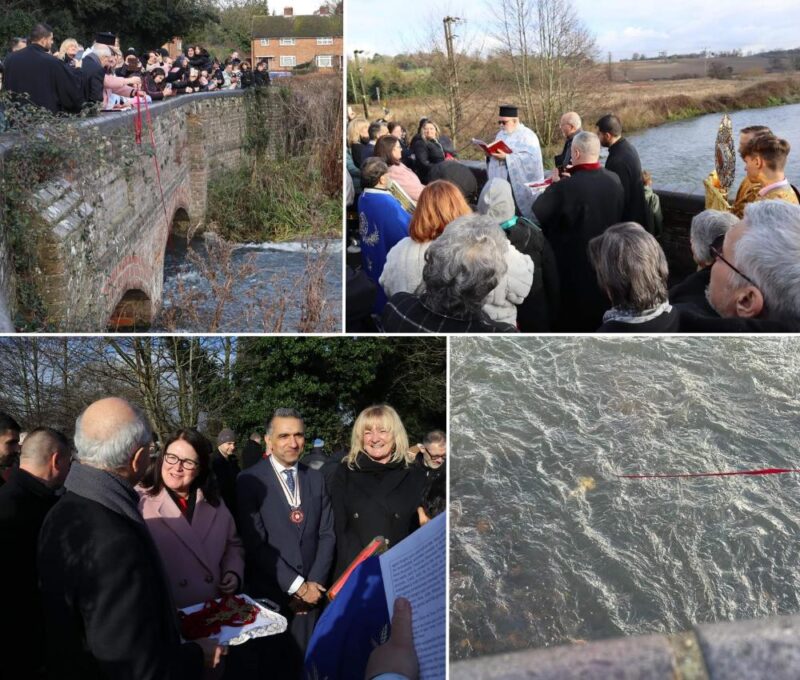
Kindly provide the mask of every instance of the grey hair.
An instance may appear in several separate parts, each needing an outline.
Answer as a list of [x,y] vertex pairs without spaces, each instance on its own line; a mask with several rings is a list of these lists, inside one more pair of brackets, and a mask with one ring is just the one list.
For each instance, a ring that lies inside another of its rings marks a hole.
[[99,58],[108,57],[114,55],[114,51],[107,45],[102,43],[95,43],[92,47],[92,52]]
[[443,430],[437,429],[429,432],[424,436],[423,441],[423,445],[428,445],[434,443],[446,443],[446,434]]
[[592,157],[599,158],[600,150],[601,146],[599,138],[595,133],[587,131],[581,131],[574,136],[572,141],[571,148],[578,149],[585,158],[590,158]]
[[83,432],[83,418],[85,411],[76,419],[74,441],[76,452],[74,457],[81,462],[97,468],[114,470],[126,467],[130,462],[134,455],[141,447],[149,445],[152,441],[152,432],[149,424],[143,412],[137,406],[128,403],[136,416],[131,422],[120,428],[109,438],[101,440],[97,440],[90,437]]
[[643,311],[654,307],[668,300],[668,267],[665,255],[657,240],[636,222],[625,222],[611,226],[602,234],[590,240],[588,248],[590,260],[596,271],[599,285],[608,295],[614,307],[635,311]]
[[580,116],[575,112],[570,112],[563,114],[562,119],[563,120],[577,129],[580,129],[582,122]]
[[273,422],[277,418],[292,418],[300,420],[304,427],[304,421],[300,412],[293,408],[285,408],[278,408],[273,412],[272,416],[266,425],[266,436],[271,436]]
[[693,256],[696,262],[701,265],[713,264],[714,258],[709,249],[714,240],[723,235],[733,226],[739,222],[739,218],[731,213],[715,210],[707,209],[694,216],[691,222],[690,239]]
[[800,321],[800,207],[778,200],[756,201],[747,205],[744,212],[745,229],[734,245],[732,258],[736,266],[754,281],[763,295],[768,318],[776,320]]
[[506,255],[509,242],[492,217],[476,214],[458,217],[446,226],[442,235],[435,239],[425,254],[426,263],[423,270],[423,282],[417,291],[424,303],[437,313],[463,318],[478,315],[486,298],[507,271]]

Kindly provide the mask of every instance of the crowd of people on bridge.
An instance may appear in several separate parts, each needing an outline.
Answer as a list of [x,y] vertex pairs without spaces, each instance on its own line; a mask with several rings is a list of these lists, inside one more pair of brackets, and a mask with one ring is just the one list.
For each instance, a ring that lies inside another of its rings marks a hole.
[[3,89],[54,113],[77,113],[88,107],[99,107],[105,111],[130,109],[138,101],[160,101],[173,96],[205,92],[267,86],[270,81],[267,60],[261,59],[253,66],[235,51],[222,61],[212,56],[200,45],[190,46],[175,57],[164,47],[141,52],[131,47],[123,51],[116,35],[106,32],[97,33],[91,45],[85,49],[76,38],[66,38],[57,46],[52,30],[47,24],[36,24],[27,38],[18,37],[11,40],[8,53],[0,66]]
[[[593,131],[585,130],[578,112],[565,112],[559,121],[565,142],[547,178],[537,134],[522,123],[516,106],[500,105],[497,136],[491,145],[483,145],[486,164],[460,162],[451,142],[431,119],[421,119],[416,135],[408,142],[403,125],[352,117],[347,132],[347,195],[358,220],[356,237],[362,264],[347,267],[347,327],[349,331],[422,332],[751,332],[800,330],[800,194],[783,173],[791,145],[762,125],[742,129],[738,148],[747,173],[727,210],[705,210],[692,219],[690,241],[696,271],[682,278],[671,274],[662,244],[663,214],[649,171],[643,170],[636,148],[623,135],[622,121],[612,113],[599,118]],[[602,148],[608,149],[604,166],[601,161]]]
[[[4,615],[0,620],[7,669],[18,669],[27,678],[123,679],[301,678],[305,650],[326,600],[327,589],[375,537],[383,536],[392,547],[446,507],[446,435],[434,429],[413,447],[397,411],[385,404],[365,408],[354,421],[349,448],[330,453],[319,438],[308,452],[303,416],[292,408],[278,408],[265,422],[265,433],[252,432],[239,461],[235,433],[226,427],[218,433],[215,445],[196,429],[182,428],[158,442],[142,410],[122,398],[110,397],[91,403],[77,419],[73,438],[45,425],[25,431],[13,417],[0,412],[0,532],[5,546],[0,575],[6,585]],[[221,647],[211,636],[193,640],[179,624],[179,609],[236,593],[269,600],[289,622],[286,633],[254,639],[235,647]],[[370,669],[402,673],[410,654],[404,649],[399,667],[384,664],[395,655],[382,653]]]

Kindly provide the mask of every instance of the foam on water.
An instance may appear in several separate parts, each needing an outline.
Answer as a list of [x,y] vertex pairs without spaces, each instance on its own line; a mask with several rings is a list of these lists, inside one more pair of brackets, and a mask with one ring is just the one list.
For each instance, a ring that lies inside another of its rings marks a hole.
[[453,658],[611,636],[685,630],[694,623],[800,612],[800,510],[796,499],[800,477],[794,475],[656,480],[619,480],[617,473],[678,472],[800,466],[800,430],[797,369],[800,341],[782,338],[527,338],[451,338],[451,494],[460,509],[451,519],[451,647]]

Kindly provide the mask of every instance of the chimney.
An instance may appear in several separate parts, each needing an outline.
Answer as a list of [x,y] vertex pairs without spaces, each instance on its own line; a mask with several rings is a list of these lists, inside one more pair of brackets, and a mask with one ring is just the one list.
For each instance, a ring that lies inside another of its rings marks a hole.
[[284,7],[283,14],[284,17],[292,17],[293,15],[293,8],[291,7]]

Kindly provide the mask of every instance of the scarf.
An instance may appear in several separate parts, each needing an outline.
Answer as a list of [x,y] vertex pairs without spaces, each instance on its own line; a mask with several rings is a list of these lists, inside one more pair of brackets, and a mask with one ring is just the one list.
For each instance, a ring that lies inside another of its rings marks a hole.
[[96,502],[144,527],[145,523],[138,509],[139,498],[131,484],[124,479],[108,471],[81,464],[76,461],[71,467],[64,484],[65,488],[80,496]]
[[673,309],[667,300],[656,307],[638,312],[634,310],[617,307],[613,307],[604,313],[602,322],[617,321],[615,322],[634,324],[647,322],[659,316],[663,313],[668,313]]

